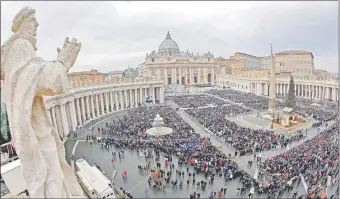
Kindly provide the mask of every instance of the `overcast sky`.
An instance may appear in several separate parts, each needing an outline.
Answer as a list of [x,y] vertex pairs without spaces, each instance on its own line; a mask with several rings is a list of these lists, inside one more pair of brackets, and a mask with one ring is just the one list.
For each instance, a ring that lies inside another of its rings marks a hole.
[[270,54],[270,43],[272,43],[274,51],[306,49],[315,55],[315,67],[334,72],[338,72],[338,14],[338,2],[214,2],[133,2],[129,1],[117,2],[8,2],[1,1],[1,45],[12,33],[10,29],[15,14],[24,6],[29,6],[36,9],[36,16],[39,23],[38,32],[38,55],[47,60],[55,60],[57,55],[56,48],[61,46],[66,36],[74,37],[82,42],[82,48],[76,63],[71,71],[79,71],[97,69],[101,72],[107,72],[115,70],[121,70],[129,66],[136,67],[145,60],[145,54],[157,49],[169,30],[173,39],[177,42],[181,50],[188,50],[197,53],[211,51],[215,57],[222,56],[227,58],[238,51],[258,56],[264,56]]

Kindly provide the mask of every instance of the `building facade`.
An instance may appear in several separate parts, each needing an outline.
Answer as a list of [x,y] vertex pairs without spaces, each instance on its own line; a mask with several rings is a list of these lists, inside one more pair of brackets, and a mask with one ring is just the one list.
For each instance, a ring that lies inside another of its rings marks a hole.
[[161,79],[165,85],[174,84],[192,84],[215,84],[215,79],[216,75],[215,73],[216,67],[214,63],[214,58],[213,54],[209,52],[202,55],[196,54],[195,56],[192,52],[186,51],[187,52],[181,51],[178,45],[171,37],[170,33],[168,32],[165,39],[160,45],[158,51],[153,51],[149,54],[146,55],[145,62],[139,65],[139,75],[146,77],[155,77]]
[[108,114],[113,113],[131,108],[134,108],[146,102],[146,98],[152,98],[153,103],[157,102],[164,103],[164,88],[163,81],[146,78],[116,78],[104,84],[80,86],[71,88],[68,93],[45,98],[45,104],[51,121],[53,125],[58,131],[61,137],[66,137],[71,131],[76,129],[93,120],[98,119]]
[[[291,50],[289,51],[284,51],[275,53],[275,65],[277,73],[291,73],[294,79],[315,79],[317,75],[315,71],[314,62],[314,57],[312,53],[307,51],[301,50]],[[247,71],[257,71],[253,72],[256,77],[260,77],[261,73],[267,73],[259,71],[269,71],[270,61],[269,56],[265,56],[259,57],[241,52],[237,52],[228,59],[221,59],[215,63],[220,66],[220,71],[223,71],[219,74],[228,74],[244,76],[248,76],[250,72]]]
[[91,69],[90,71],[74,72],[68,73],[68,79],[70,83],[70,84],[75,85],[85,84],[89,84],[92,82],[99,82],[103,80],[105,78],[103,74],[97,71],[98,70]]
[[304,79],[308,80],[308,79],[312,78],[315,69],[314,64],[314,57],[312,53],[307,51],[301,50],[293,50],[289,51],[285,51],[279,52],[275,54],[275,63],[277,72],[291,72],[294,79]]

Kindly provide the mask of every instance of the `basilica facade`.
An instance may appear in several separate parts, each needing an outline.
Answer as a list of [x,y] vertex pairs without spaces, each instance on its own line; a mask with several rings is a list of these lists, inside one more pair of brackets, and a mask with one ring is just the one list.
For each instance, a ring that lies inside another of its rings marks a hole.
[[153,51],[147,54],[145,58],[145,62],[139,65],[139,75],[146,77],[154,77],[163,81],[164,85],[176,84],[189,85],[215,85],[216,74],[215,73],[216,67],[214,63],[214,55],[210,52],[202,54],[195,54],[191,52],[187,51],[181,51],[178,45],[172,38],[169,32],[168,32],[165,39],[161,43],[159,47],[158,51]]

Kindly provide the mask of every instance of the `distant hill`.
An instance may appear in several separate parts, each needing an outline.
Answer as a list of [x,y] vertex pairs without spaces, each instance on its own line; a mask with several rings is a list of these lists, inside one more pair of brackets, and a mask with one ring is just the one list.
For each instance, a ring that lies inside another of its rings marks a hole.
[[336,77],[339,77],[339,74],[337,73],[332,73],[330,72],[328,73]]

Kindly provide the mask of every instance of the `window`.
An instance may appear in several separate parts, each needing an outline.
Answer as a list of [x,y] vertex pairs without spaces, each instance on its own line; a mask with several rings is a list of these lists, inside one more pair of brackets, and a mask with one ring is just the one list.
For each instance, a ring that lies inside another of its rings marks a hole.
[[153,63],[155,61],[153,57],[151,60]]
[[208,58],[209,63],[210,62],[210,58]]

